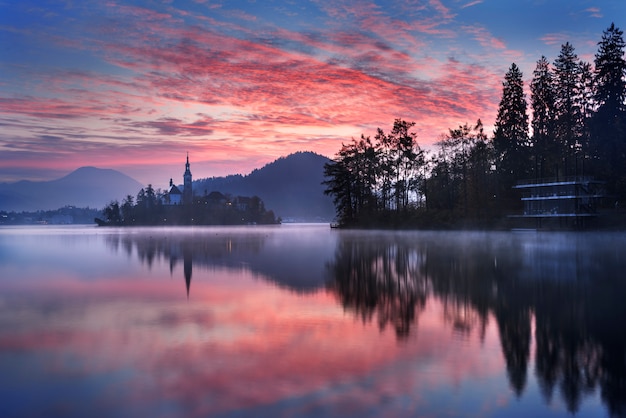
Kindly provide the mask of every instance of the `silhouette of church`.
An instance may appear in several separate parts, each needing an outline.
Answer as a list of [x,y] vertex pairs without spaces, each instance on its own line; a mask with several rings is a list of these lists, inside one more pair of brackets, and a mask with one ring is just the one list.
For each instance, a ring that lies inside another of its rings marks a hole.
[[169,187],[165,196],[165,204],[170,205],[191,204],[193,199],[192,186],[192,175],[190,169],[189,157],[187,152],[187,157],[185,167],[185,171],[183,175],[183,191],[181,192],[179,188],[173,183],[173,179],[170,178]]

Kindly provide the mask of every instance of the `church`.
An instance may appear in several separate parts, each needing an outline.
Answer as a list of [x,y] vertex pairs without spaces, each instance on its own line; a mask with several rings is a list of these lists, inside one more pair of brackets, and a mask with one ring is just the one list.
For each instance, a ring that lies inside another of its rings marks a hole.
[[192,186],[192,175],[190,169],[189,157],[187,152],[187,157],[185,167],[185,171],[183,175],[183,191],[181,192],[179,188],[173,183],[173,179],[170,178],[169,187],[164,197],[165,203],[167,205],[178,205],[182,204],[186,205],[191,204],[193,199]]

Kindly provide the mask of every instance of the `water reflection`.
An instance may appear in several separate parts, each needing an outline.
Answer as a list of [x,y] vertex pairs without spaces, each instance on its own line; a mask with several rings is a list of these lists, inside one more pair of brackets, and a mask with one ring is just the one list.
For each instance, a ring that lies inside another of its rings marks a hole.
[[274,226],[255,229],[233,228],[220,228],[192,230],[151,229],[130,234],[123,232],[107,235],[105,239],[108,247],[115,251],[122,250],[129,257],[137,256],[149,269],[157,259],[162,259],[169,263],[171,274],[182,260],[186,288],[189,296],[193,268],[214,269],[220,267],[235,269],[244,269],[281,287],[299,293],[306,293],[321,288],[326,279],[324,266],[332,253],[334,240],[327,231],[319,236],[304,236],[301,229],[284,230],[280,231]]
[[[93,415],[93,409],[104,408],[102,415],[189,416],[326,416],[562,415],[568,412],[596,417],[603,407],[610,415],[626,415],[626,308],[623,304],[626,237],[619,234],[545,234],[349,231],[332,231],[327,227],[283,226],[258,228],[140,229],[58,232],[47,234],[5,234],[0,228],[0,364],[6,372],[0,379],[0,396],[11,401],[0,410],[2,416],[54,415],[55,408],[64,408],[67,416]],[[33,397],[26,404],[15,394]]]
[[381,329],[392,325],[399,340],[417,332],[419,316],[429,298],[440,300],[445,308],[445,319],[455,332],[468,333],[475,331],[482,335],[490,314],[496,319],[511,389],[520,397],[527,384],[533,326],[535,335],[535,374],[545,401],[550,404],[557,389],[570,412],[577,412],[584,397],[598,389],[611,415],[626,415],[626,329],[622,323],[626,318],[626,285],[622,273],[626,271],[625,240],[621,235],[576,234],[530,234],[432,233],[405,234],[345,233],[338,244],[335,257],[328,267],[332,278],[328,284],[343,306],[365,321],[376,321]]

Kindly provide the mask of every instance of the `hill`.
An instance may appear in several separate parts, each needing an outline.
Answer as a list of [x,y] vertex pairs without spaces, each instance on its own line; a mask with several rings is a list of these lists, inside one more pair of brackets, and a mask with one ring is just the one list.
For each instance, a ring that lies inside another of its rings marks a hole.
[[323,193],[325,187],[321,184],[324,179],[323,172],[324,164],[331,160],[314,152],[298,152],[285,157],[281,157],[273,162],[253,171],[248,176],[234,175],[197,180],[193,182],[193,190],[198,194],[210,193],[215,190],[225,194],[248,196],[256,195],[264,201],[266,207],[285,220],[306,221],[331,221],[335,215],[335,210],[331,198]]
[[31,211],[57,209],[69,205],[79,207],[101,208],[114,199],[120,200],[128,194],[135,196],[143,185],[125,174],[111,169],[103,169],[92,167],[82,167],[57,180],[37,182],[27,181],[21,181],[13,183],[0,183],[0,210],[9,211]]

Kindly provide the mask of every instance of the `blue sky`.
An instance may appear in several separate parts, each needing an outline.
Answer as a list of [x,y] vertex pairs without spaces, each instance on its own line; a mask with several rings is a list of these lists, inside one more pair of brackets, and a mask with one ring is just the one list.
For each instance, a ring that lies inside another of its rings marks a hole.
[[481,119],[488,129],[492,128],[501,94],[501,81],[513,61],[521,68],[528,83],[537,60],[544,54],[552,63],[567,40],[573,44],[580,59],[592,62],[603,31],[613,22],[623,30],[626,1],[559,1],[431,0],[419,1],[154,1],[0,1],[0,181],[55,179],[83,165],[117,169],[155,187],[166,187],[170,177],[181,178],[187,151],[195,178],[248,172],[291,152],[309,150],[331,157],[349,138],[374,134],[377,127],[389,130],[395,117],[414,121],[419,143],[426,149],[451,128]]

